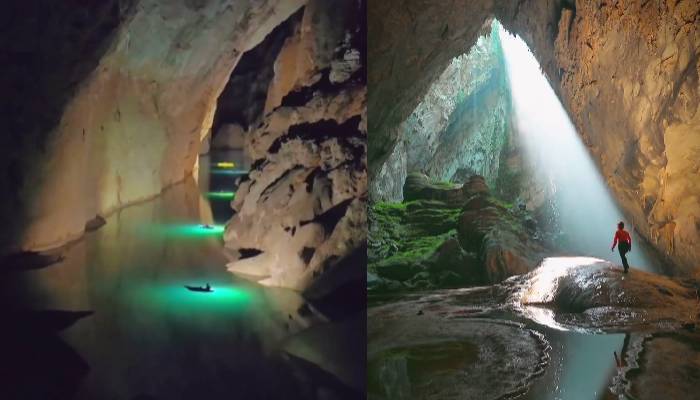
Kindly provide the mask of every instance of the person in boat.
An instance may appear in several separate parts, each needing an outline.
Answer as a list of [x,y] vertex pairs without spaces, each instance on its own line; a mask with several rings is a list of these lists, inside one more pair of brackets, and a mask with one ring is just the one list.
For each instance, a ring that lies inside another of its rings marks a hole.
[[628,262],[625,254],[631,251],[631,235],[624,228],[624,222],[621,221],[617,224],[618,228],[615,234],[613,243],[610,251],[614,251],[616,245],[617,245],[624,269],[624,272],[627,273],[629,268]]
[[206,229],[214,229],[212,228],[214,227],[209,224],[203,224],[202,227]]
[[207,291],[211,291],[211,287],[209,283],[206,283],[205,287],[203,288]]

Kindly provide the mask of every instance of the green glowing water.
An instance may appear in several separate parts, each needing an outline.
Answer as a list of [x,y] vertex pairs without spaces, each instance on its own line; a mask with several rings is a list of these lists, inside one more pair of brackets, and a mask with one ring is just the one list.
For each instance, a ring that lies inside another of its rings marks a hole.
[[233,199],[235,196],[235,192],[229,191],[222,191],[218,192],[207,192],[207,197],[213,199]]
[[208,228],[201,224],[193,224],[151,224],[142,226],[140,230],[142,234],[150,236],[156,236],[170,238],[195,238],[199,237],[203,238],[212,237],[220,237],[223,233],[226,226],[219,224],[212,225]]
[[229,315],[248,311],[256,303],[260,301],[259,293],[255,293],[252,289],[230,283],[224,283],[210,282],[213,292],[196,292],[186,289],[185,285],[199,286],[205,284],[194,280],[152,285],[145,285],[138,290],[139,300],[144,304],[156,307],[161,312],[172,314],[202,314],[200,313]]

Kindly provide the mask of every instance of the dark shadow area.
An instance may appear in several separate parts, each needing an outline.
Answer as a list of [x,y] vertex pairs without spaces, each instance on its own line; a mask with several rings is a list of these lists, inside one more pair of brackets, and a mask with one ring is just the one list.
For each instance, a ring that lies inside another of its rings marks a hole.
[[81,381],[89,370],[89,366],[83,358],[60,338],[57,333],[71,326],[79,320],[92,314],[91,310],[77,312],[53,310],[41,311],[11,311],[5,310],[0,314],[3,326],[0,332],[0,353],[2,357],[0,364],[0,399],[68,399],[73,397]]
[[10,254],[0,258],[0,272],[19,271],[41,269],[63,261],[63,257],[59,255],[55,255],[43,254],[38,252],[28,251]]
[[287,38],[293,34],[303,15],[304,9],[303,7],[284,22],[276,27],[262,42],[252,49],[244,53],[234,69],[225,88],[219,97],[212,127],[213,139],[223,124],[238,124],[245,129],[258,121],[262,114],[267,96],[268,87],[274,75],[274,67],[275,61]]
[[366,272],[367,258],[367,243],[366,242],[348,256],[327,267],[327,271],[308,289],[303,294],[304,298],[320,313],[332,320],[337,320],[356,313],[366,311],[367,303],[367,276]]

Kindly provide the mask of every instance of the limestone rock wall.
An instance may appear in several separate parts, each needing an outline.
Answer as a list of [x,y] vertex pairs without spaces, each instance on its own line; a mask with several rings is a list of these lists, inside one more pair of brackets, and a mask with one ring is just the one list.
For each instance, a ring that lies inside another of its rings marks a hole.
[[375,201],[401,201],[401,187],[408,173],[421,171],[434,180],[463,183],[472,175],[477,174],[485,177],[490,186],[494,187],[499,169],[500,154],[510,135],[510,100],[500,44],[497,33],[487,31],[485,35],[480,36],[470,51],[453,59],[432,85],[422,100],[409,116],[399,127],[401,138],[370,184],[371,198]]
[[[303,0],[267,1],[195,1],[169,2],[143,0],[135,2],[122,16],[113,37],[104,44],[106,51],[94,68],[81,82],[60,113],[60,119],[42,141],[33,144],[41,149],[41,156],[36,158],[31,172],[21,177],[21,200],[29,222],[19,241],[23,248],[39,249],[58,245],[82,235],[86,221],[131,203],[157,195],[164,188],[182,180],[195,170],[199,147],[211,124],[217,98],[242,53],[258,44],[267,34],[304,4]],[[41,57],[41,46],[34,51]]]
[[698,95],[698,49],[700,41],[699,3],[693,0],[632,2],[529,0],[517,2],[501,1],[455,1],[450,8],[441,3],[419,0],[404,2],[398,0],[369,3],[369,106],[371,110],[369,167],[372,177],[380,173],[382,165],[402,136],[399,128],[452,58],[467,51],[474,43],[485,21],[494,16],[508,29],[520,35],[534,52],[550,82],[571,116],[580,135],[598,163],[616,198],[636,229],[678,267],[678,273],[700,273],[700,227],[699,174]]
[[[331,4],[323,0],[314,0],[307,3],[300,27],[280,51],[268,96],[268,111],[260,125],[252,129],[246,137],[246,148],[254,162],[247,180],[241,184],[232,205],[235,214],[227,226],[224,239],[231,261],[228,266],[230,271],[256,277],[261,284],[302,289],[320,281],[331,282],[325,288],[316,286],[318,292],[347,284],[352,280],[364,282],[364,266],[342,261],[366,245],[367,225],[366,219],[367,181],[366,153],[367,149],[366,81],[364,66],[364,1],[346,0]],[[277,68],[284,65],[297,67]]]
[[587,146],[591,150],[612,190],[636,229],[679,266],[681,270],[700,272],[700,66],[700,3],[692,1],[619,2],[615,4],[596,4],[578,0],[575,13],[567,9],[561,16],[555,52],[561,76],[561,96]]
[[0,17],[0,71],[0,91],[4,94],[0,98],[0,122],[4,130],[0,137],[0,187],[5,192],[0,198],[0,252],[15,250],[20,246],[30,202],[36,197],[36,169],[47,156],[50,133],[60,120],[63,109],[78,89],[80,84],[95,68],[113,40],[121,25],[131,14],[134,2],[108,1],[88,1],[77,7],[74,1],[56,2],[49,0],[38,0],[30,2],[14,1],[5,2]]

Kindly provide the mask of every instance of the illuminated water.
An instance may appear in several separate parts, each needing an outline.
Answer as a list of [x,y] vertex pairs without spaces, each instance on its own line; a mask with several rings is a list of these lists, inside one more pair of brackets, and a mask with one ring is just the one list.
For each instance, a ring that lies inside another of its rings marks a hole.
[[[318,322],[318,318],[298,313],[303,302],[298,293],[280,289],[265,289],[253,283],[238,279],[226,271],[221,244],[224,223],[230,215],[230,196],[207,196],[207,193],[234,192],[234,176],[208,175],[208,161],[202,158],[199,186],[192,180],[169,189],[154,200],[127,208],[109,217],[105,226],[60,252],[67,258],[62,263],[43,269],[21,273],[13,285],[13,293],[4,293],[30,309],[93,310],[94,314],[79,321],[60,335],[89,365],[90,370],[80,383],[77,395],[78,399],[132,399],[140,395],[158,399],[231,398],[279,398],[288,394],[293,397],[299,392],[298,377],[305,375],[284,354],[295,334]],[[185,290],[184,285],[203,285],[208,282],[214,290],[211,294]],[[314,353],[313,344],[307,352]]]

